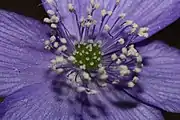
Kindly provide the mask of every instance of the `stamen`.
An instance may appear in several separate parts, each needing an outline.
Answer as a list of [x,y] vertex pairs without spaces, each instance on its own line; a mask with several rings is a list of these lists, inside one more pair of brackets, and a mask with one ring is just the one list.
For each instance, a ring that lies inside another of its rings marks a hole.
[[128,26],[133,24],[133,21],[131,20],[127,20],[124,24],[124,26]]
[[145,37],[146,39],[149,35],[148,32],[149,28],[145,27],[141,27],[143,28],[140,28],[138,34],[140,37]]
[[60,38],[61,43],[66,44],[67,42],[68,41],[64,38]]
[[45,0],[50,4],[52,4],[54,1],[55,0]]
[[119,56],[122,60],[126,59],[126,56],[124,54],[120,54],[120,56]]
[[75,10],[73,4],[71,3],[69,3],[68,6],[69,11],[72,12]]
[[122,38],[121,37],[118,41],[122,46],[125,42],[126,41]]
[[43,22],[47,23],[51,23],[51,20],[48,18],[44,18]]
[[141,68],[135,67],[135,69],[133,71],[137,73],[140,73],[141,72]]
[[122,63],[122,62],[119,58],[116,62],[117,65],[118,63],[118,65]]
[[111,55],[111,58],[113,61],[117,59],[118,58],[116,54],[115,53]]
[[125,13],[120,13],[119,17],[122,19],[124,19],[126,15]]
[[51,28],[56,29],[57,27],[57,25],[52,23],[51,26]]
[[105,30],[108,31],[110,30],[110,27],[107,23],[104,27]]
[[108,12],[104,9],[102,10],[101,11],[101,15],[104,17],[107,13]]
[[128,82],[128,87],[131,88],[135,86],[136,85],[132,82]]
[[87,72],[83,72],[82,75],[84,78],[85,79],[90,81],[91,79],[91,78]]
[[50,15],[54,15],[56,13],[52,10],[47,10],[47,13]]

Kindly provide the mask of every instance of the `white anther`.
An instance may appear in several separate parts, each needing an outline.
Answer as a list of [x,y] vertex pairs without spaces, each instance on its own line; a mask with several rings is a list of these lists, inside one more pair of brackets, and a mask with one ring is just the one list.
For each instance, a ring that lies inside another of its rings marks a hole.
[[95,3],[95,1],[94,0],[90,0],[90,3],[93,7]]
[[113,84],[117,84],[121,81],[118,80],[115,80],[111,83]]
[[86,65],[82,65],[81,64],[80,69],[85,70],[86,69]]
[[48,46],[43,47],[48,50],[51,50],[51,48],[52,47]]
[[119,17],[122,19],[124,19],[126,15],[125,13],[120,13]]
[[50,15],[54,15],[56,13],[52,10],[47,10],[47,13]]
[[127,48],[125,47],[123,47],[121,51],[122,51],[122,53],[126,55],[128,52]]
[[114,62],[118,57],[115,53],[111,55],[111,58]]
[[121,65],[119,66],[120,70],[124,70],[124,69],[128,70],[128,67],[125,65]]
[[89,22],[89,21],[84,24],[88,27],[90,27],[92,24],[92,22]]
[[51,68],[53,71],[56,71],[57,69],[56,70],[57,66],[56,65],[52,65]]
[[125,42],[126,41],[122,38],[121,37],[118,41],[122,46]]
[[136,85],[132,82],[128,82],[128,87],[131,88],[135,86]]
[[86,22],[84,17],[82,16],[80,19],[81,26],[84,27]]
[[107,13],[105,9],[101,10],[101,15],[104,17]]
[[52,28],[56,29],[57,27],[57,25],[53,23],[51,24],[51,28]]
[[54,48],[58,48],[59,47],[59,43],[58,42],[54,42],[53,46]]
[[84,87],[77,87],[76,90],[78,92],[82,92],[86,91],[86,88]]
[[56,60],[55,58],[56,62],[57,63],[64,63],[65,61],[64,57],[62,56],[56,56]]
[[62,52],[62,51],[66,51],[67,49],[68,48],[64,45],[63,45],[59,47],[58,47],[57,51]]
[[119,56],[122,60],[126,59],[126,56],[124,54],[120,54],[120,56]]
[[42,20],[46,23],[51,23],[51,20],[49,18],[45,18]]
[[51,18],[51,22],[58,23],[59,21],[59,17],[58,17],[55,15],[54,14]]
[[69,56],[68,59],[70,61],[75,61],[76,60],[74,56]]
[[138,77],[134,76],[132,81],[135,83],[138,83],[136,82],[140,79]]
[[110,30],[110,26],[107,24],[105,24],[104,28],[107,32],[108,31]]
[[52,64],[56,64],[56,61],[57,60],[53,59],[50,61]]
[[97,2],[94,6],[95,9],[98,9],[100,6],[99,2],[98,4]]
[[120,2],[120,0],[116,0],[116,4],[119,4]]
[[125,76],[130,74],[130,70],[126,69],[122,69],[121,71],[120,69],[120,74],[121,76]]
[[124,26],[132,25],[133,23],[133,21],[131,20],[127,20],[124,24]]
[[139,53],[138,52],[134,47],[135,46],[131,46],[130,48],[129,46],[128,54],[126,55],[131,56],[135,56]]
[[90,75],[86,72],[83,72],[82,75],[84,78],[84,79],[88,80],[92,80],[91,79]]
[[64,70],[65,69],[59,68],[55,70],[57,71],[56,72],[57,74],[61,74]]
[[52,4],[54,1],[55,0],[45,0],[50,4]]
[[48,40],[47,40],[43,43],[46,45],[50,45],[50,41]]
[[113,12],[112,11],[108,11],[107,13],[110,17],[111,16]]
[[134,44],[132,44],[128,47],[130,48],[134,48],[135,47]]
[[137,29],[138,28],[131,28],[130,30],[130,34],[135,33]]
[[143,35],[146,39],[147,37],[148,39],[149,35],[148,33],[144,33]]
[[139,27],[138,24],[134,23],[132,25],[133,28],[138,28]]
[[105,67],[100,67],[98,70],[99,73],[104,73],[105,71]]
[[137,73],[140,73],[141,72],[141,68],[135,67],[133,71]]
[[60,38],[61,43],[66,44],[67,42],[68,41],[64,38]]
[[71,12],[75,10],[73,4],[71,3],[69,3],[68,6],[69,11]]
[[51,36],[50,39],[51,44],[53,42],[55,42],[56,38],[55,36]]
[[145,27],[141,27],[143,28],[140,28],[138,34],[140,37],[145,37],[146,39],[149,35],[148,32],[149,28]]
[[87,19],[88,17],[88,20],[93,20],[93,17],[90,15],[88,15]]
[[108,75],[106,74],[102,74],[101,76],[100,74],[100,79],[103,80],[107,79],[108,77]]
[[140,55],[139,54],[136,58],[137,62],[140,62],[138,63],[142,62],[142,56]]
[[116,62],[116,64],[121,64],[122,62],[119,58]]

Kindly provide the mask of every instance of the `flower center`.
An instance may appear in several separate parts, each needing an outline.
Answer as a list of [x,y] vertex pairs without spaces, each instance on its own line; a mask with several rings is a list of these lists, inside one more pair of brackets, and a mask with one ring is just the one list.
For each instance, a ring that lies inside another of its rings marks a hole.
[[102,56],[101,52],[100,47],[98,44],[94,43],[79,43],[81,44],[77,44],[76,43],[75,48],[76,49],[73,55],[75,59],[74,62],[74,64],[88,70],[91,69],[96,69],[100,63]]
[[[74,88],[79,92],[85,92],[88,94],[94,94],[98,92],[93,89],[91,85],[94,84],[104,87],[110,84],[122,86],[132,88],[137,83],[138,79],[138,75],[143,67],[143,58],[134,45],[134,40],[138,37],[143,37],[147,38],[149,34],[148,33],[149,28],[139,25],[133,21],[126,19],[126,13],[121,13],[117,16],[117,12],[119,8],[120,0],[116,0],[114,7],[110,8],[104,8],[98,1],[90,0],[87,12],[87,15],[79,14],[79,8],[76,8],[75,4],[67,2],[67,6],[68,15],[72,15],[73,19],[76,24],[77,29],[77,33],[71,34],[69,30],[66,25],[67,23],[64,19],[63,15],[57,9],[47,10],[47,12],[50,18],[44,18],[44,22],[49,24],[53,30],[50,40],[45,40],[45,49],[46,49],[56,54],[56,58],[51,60],[51,69],[59,75],[62,75],[66,77],[66,82],[72,84],[72,88]],[[56,3],[48,3],[55,7],[56,7]]]

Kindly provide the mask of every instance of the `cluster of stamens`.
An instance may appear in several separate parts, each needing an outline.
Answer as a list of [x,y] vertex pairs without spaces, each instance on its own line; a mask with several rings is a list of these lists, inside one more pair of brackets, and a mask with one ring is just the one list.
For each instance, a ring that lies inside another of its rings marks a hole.
[[[148,27],[140,27],[138,24],[131,20],[125,20],[126,14],[121,12],[112,25],[109,25],[108,22],[120,3],[120,0],[116,0],[114,7],[112,10],[101,9],[99,12],[102,17],[99,25],[98,21],[93,18],[95,10],[97,10],[102,6],[94,0],[90,0],[90,6],[87,10],[87,19],[83,16],[79,17],[76,11],[76,9],[72,3],[68,3],[67,6],[68,11],[72,14],[74,14],[77,25],[79,32],[80,40],[78,40],[72,45],[74,46],[72,50],[69,50],[68,46],[70,39],[66,36],[61,36],[56,32],[50,36],[50,40],[45,40],[45,49],[55,52],[57,56],[55,59],[51,60],[51,69],[58,74],[63,74],[65,73],[72,83],[77,83],[75,88],[79,92],[85,92],[88,94],[94,94],[98,91],[83,86],[84,82],[89,83],[89,81],[94,82],[103,87],[108,85],[108,83],[117,84],[125,84],[130,88],[134,86],[138,80],[138,74],[141,70],[143,66],[142,62],[143,60],[141,56],[138,51],[132,43],[135,38],[140,37],[148,37]],[[47,12],[51,18],[45,18],[44,22],[49,24],[54,31],[58,31],[58,24],[60,21],[62,25],[64,21],[61,21],[60,16],[56,14],[53,10],[48,10]],[[101,32],[105,32],[111,37],[112,43],[104,50],[108,50],[110,52],[106,52],[102,49],[104,44],[108,44],[108,40],[103,41],[99,40],[96,40],[96,38]],[[56,6],[53,0],[48,0],[47,3]],[[128,38],[121,36],[123,32],[128,34]],[[95,36],[94,38],[85,40],[86,37],[91,35],[91,36]],[[115,47],[117,50],[111,52],[111,47]],[[118,26],[118,31],[114,29]],[[103,42],[101,44],[97,42],[97,41]],[[98,31],[96,28],[98,25]]]

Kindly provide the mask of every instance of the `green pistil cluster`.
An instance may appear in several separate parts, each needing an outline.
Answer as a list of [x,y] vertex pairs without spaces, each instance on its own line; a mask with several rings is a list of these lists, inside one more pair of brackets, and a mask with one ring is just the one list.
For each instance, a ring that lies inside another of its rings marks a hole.
[[76,44],[75,46],[76,50],[73,55],[75,58],[75,59],[74,63],[79,66],[84,68],[85,69],[96,69],[100,63],[102,56],[101,52],[100,47],[98,44],[94,43],[79,43],[81,44]]

